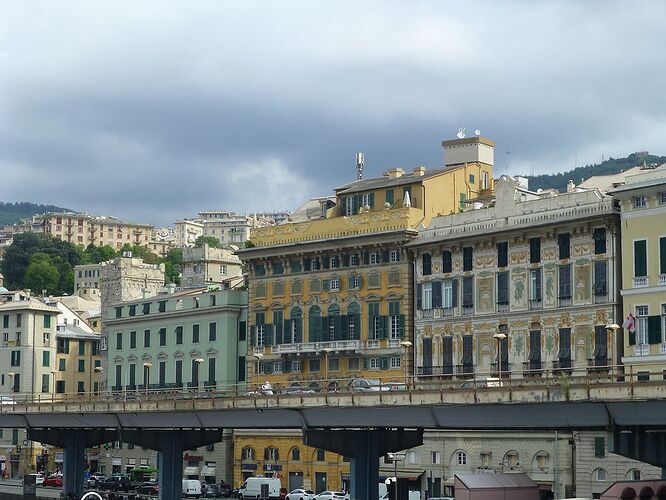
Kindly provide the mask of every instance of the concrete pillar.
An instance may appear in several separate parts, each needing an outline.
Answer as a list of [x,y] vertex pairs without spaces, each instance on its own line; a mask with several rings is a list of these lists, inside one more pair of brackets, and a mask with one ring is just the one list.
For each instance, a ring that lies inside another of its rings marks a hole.
[[180,500],[182,496],[183,444],[182,436],[178,431],[173,431],[165,434],[162,440],[162,445],[158,452],[159,485],[160,483],[159,500]]
[[353,453],[350,459],[351,471],[351,487],[350,498],[357,500],[374,500],[378,498],[379,466],[379,462],[380,456],[378,443],[379,433],[369,431],[357,437],[352,444]]
[[85,455],[85,442],[83,434],[84,431],[72,430],[64,431],[63,484],[63,494],[65,498],[73,497],[79,499],[83,495],[84,485]]

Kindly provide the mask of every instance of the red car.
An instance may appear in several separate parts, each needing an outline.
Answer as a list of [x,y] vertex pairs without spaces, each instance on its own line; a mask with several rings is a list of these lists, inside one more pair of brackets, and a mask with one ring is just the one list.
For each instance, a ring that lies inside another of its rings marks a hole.
[[62,476],[58,475],[52,475],[45,479],[44,478],[43,486],[47,487],[48,486],[61,488],[63,484]]

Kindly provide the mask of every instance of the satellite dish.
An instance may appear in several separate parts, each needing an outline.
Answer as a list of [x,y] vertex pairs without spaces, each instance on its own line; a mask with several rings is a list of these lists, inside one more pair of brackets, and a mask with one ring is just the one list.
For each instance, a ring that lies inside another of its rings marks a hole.
[[465,136],[465,129],[463,128],[459,128],[459,133],[458,131],[457,136],[459,139],[463,139]]
[[478,137],[480,137],[481,133],[482,132],[478,129],[475,130],[475,135]]

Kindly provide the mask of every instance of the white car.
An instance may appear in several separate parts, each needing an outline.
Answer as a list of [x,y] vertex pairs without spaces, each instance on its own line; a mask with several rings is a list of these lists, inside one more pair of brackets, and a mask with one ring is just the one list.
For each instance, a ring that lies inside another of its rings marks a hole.
[[42,485],[44,481],[44,475],[41,473],[37,473],[36,476],[36,485]]
[[350,387],[353,392],[385,392],[402,391],[406,390],[406,386],[404,383],[396,382],[385,382],[375,379],[353,379],[350,384]]
[[312,500],[315,495],[312,490],[296,489],[286,495],[286,500]]
[[348,493],[342,492],[324,491],[314,496],[314,500],[350,500],[350,497]]

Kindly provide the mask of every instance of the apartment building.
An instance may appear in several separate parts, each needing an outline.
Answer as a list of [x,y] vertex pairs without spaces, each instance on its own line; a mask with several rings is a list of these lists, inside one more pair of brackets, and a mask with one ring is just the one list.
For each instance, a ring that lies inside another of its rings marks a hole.
[[188,287],[195,287],[217,285],[228,288],[233,288],[243,283],[242,262],[231,248],[215,248],[205,244],[200,247],[187,247],[183,249],[182,276],[181,285]]
[[[429,170],[419,166],[410,173],[398,168],[391,169],[381,177],[354,181],[335,189],[335,202],[319,197],[304,220],[253,230],[251,240],[254,246],[237,252],[249,269],[249,344],[248,383],[257,384],[267,381],[279,387],[306,385],[315,390],[332,389],[354,378],[396,380],[404,377],[412,357],[413,280],[412,262],[404,245],[417,236],[419,227],[438,214],[456,212],[466,207],[468,200],[491,192],[493,142],[483,138],[443,142],[447,162],[443,168]],[[300,439],[294,439],[291,446],[301,446]]]
[[213,237],[219,239],[221,243],[242,247],[249,238],[251,229],[270,226],[275,224],[273,220],[262,217],[237,214],[232,212],[220,210],[199,212],[199,218],[203,225],[203,235]]
[[125,244],[136,245],[148,248],[150,243],[153,226],[145,224],[125,222],[110,216],[94,216],[86,214],[64,212],[62,213],[48,213],[43,215],[43,232],[50,235],[68,242],[85,246],[92,244],[99,246],[108,245],[118,250]]
[[620,361],[617,328],[607,328],[620,321],[619,298],[619,214],[613,199],[597,191],[543,192],[531,192],[511,178],[503,177],[496,184],[494,204],[460,214],[438,217],[410,246],[415,252],[417,280],[416,365],[418,375],[440,375],[464,378],[476,373],[497,376],[500,371],[513,377],[539,377],[547,370],[560,370],[565,373],[607,372]]
[[[104,326],[108,340],[101,345],[107,361],[106,384],[111,392],[125,392],[153,390],[182,390],[197,391],[238,388],[239,394],[244,394],[246,346],[247,293],[242,291],[214,290],[203,288],[171,293],[164,293],[148,298],[114,303],[106,308]],[[202,479],[231,480],[231,438],[229,434],[222,442],[196,452],[190,451],[185,463],[184,476]],[[118,451],[124,445],[125,452],[116,451],[108,457],[100,459],[100,467],[107,471],[126,471],[126,467],[132,467],[151,456],[146,450],[136,449],[131,446],[118,444]]]
[[639,380],[666,380],[666,165],[654,168],[641,168],[632,175],[625,177],[625,183],[611,192],[621,206],[623,271],[622,295],[624,304],[622,318],[628,320],[625,324],[630,327],[623,338],[625,371],[634,375]]
[[204,226],[203,222],[199,220],[183,219],[175,221],[175,229],[174,233],[175,237],[175,247],[179,248],[192,247],[195,245],[196,239],[200,236],[204,235]]

